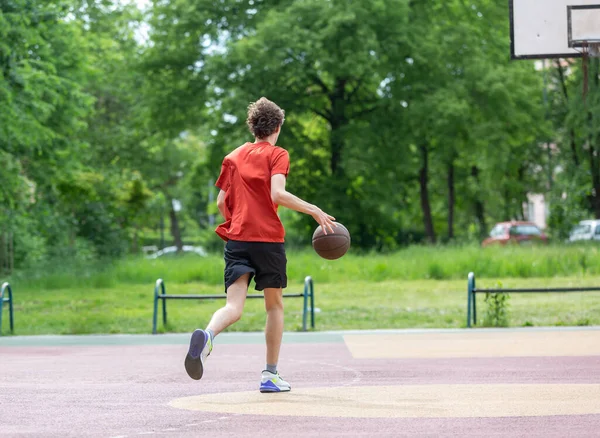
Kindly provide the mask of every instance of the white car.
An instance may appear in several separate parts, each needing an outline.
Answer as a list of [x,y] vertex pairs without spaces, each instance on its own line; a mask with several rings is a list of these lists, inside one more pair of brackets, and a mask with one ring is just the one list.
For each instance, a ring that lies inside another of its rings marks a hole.
[[571,232],[569,236],[569,242],[582,241],[596,240],[600,241],[600,220],[585,220],[580,222]]
[[[175,246],[171,246],[155,252],[146,256],[146,258],[151,259],[156,259],[160,257],[166,256],[177,255],[177,249]],[[182,249],[182,254],[194,254],[200,256],[207,256],[206,251],[201,247],[184,245]]]

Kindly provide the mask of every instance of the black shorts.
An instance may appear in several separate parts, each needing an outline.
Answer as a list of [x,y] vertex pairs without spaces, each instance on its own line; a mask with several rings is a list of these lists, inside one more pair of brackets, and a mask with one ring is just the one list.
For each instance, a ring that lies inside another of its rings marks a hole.
[[224,277],[225,283],[225,292],[237,280],[246,273],[250,273],[248,285],[254,276],[256,285],[254,289],[261,291],[267,288],[287,288],[287,277],[286,270],[287,260],[283,243],[251,242],[233,241],[229,240],[226,244],[224,253],[225,265]]

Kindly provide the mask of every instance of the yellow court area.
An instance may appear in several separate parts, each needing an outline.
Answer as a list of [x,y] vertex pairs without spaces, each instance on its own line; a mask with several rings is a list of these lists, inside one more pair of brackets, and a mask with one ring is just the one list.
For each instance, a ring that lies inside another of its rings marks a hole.
[[257,391],[208,394],[177,399],[169,403],[172,407],[189,410],[236,414],[279,416],[384,418],[412,418],[508,417],[600,414],[600,384],[491,384],[487,385],[420,385],[368,386],[317,388],[304,388],[281,394],[262,394]]
[[587,330],[565,331],[552,330],[544,331],[497,331],[467,331],[419,333],[368,334],[362,335],[345,335],[344,340],[353,357],[365,359],[440,358],[524,357],[555,356],[600,356],[600,330]]
[[[503,380],[496,363],[486,372],[487,361],[483,363],[483,372],[490,375],[474,383],[459,384],[421,381],[416,384],[400,384],[407,365],[390,365],[390,359],[415,359],[419,361],[440,358],[496,358],[500,361],[512,357],[535,358],[539,361],[553,360],[557,357],[569,357],[580,356],[582,361],[595,360],[594,356],[600,356],[600,330],[589,329],[572,330],[464,330],[446,331],[345,333],[342,339],[353,357],[347,366],[366,367],[371,375],[379,368],[387,372],[379,387],[359,379],[351,384],[295,388],[289,393],[261,394],[257,391],[214,393],[175,399],[169,404],[173,407],[186,410],[250,415],[367,418],[432,418],[519,417],[600,414],[600,384],[596,379],[584,384],[574,380],[558,384],[555,377],[538,377],[532,382],[514,382],[515,374],[507,374],[509,381]],[[523,365],[524,372],[530,372],[528,365]],[[453,365],[439,365],[461,367],[460,362]]]

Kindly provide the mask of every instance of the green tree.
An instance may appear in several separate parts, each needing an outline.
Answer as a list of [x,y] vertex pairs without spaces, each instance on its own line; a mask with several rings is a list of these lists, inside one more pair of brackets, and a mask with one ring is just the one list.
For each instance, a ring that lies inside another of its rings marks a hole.
[[39,236],[48,241],[60,241],[69,235],[70,223],[61,216],[59,210],[52,208],[57,198],[57,179],[76,171],[75,158],[85,153],[85,143],[80,136],[85,128],[84,119],[91,109],[92,100],[79,83],[84,67],[85,55],[80,49],[83,44],[81,29],[75,21],[66,19],[70,3],[65,1],[46,4],[21,0],[0,3],[0,120],[0,154],[2,158],[0,220],[0,227],[14,232],[16,252],[20,263],[30,262],[44,253],[44,243]]
[[[291,189],[330,210],[352,230],[354,243],[364,247],[388,247],[417,235],[419,220],[430,242],[437,241],[437,228],[445,225],[447,238],[454,238],[456,217],[464,230],[478,222],[480,234],[486,232],[488,218],[517,217],[527,191],[539,187],[539,176],[535,170],[543,131],[540,77],[529,63],[508,62],[508,29],[506,6],[488,1],[474,5],[458,0],[448,2],[364,1],[224,1],[216,3],[183,1],[171,6],[158,1],[151,15],[153,48],[147,54],[160,75],[166,75],[174,85],[164,87],[165,102],[175,102],[185,86],[192,90],[187,101],[170,108],[179,120],[190,121],[189,102],[203,103],[202,120],[214,127],[215,134],[206,142],[211,150],[209,164],[216,170],[223,155],[244,140],[245,103],[265,94],[289,111],[281,142],[290,149],[293,164],[290,182]],[[309,222],[301,221],[295,225],[308,232]]]
[[565,237],[576,222],[591,217],[600,218],[600,161],[598,157],[600,149],[600,125],[598,119],[598,112],[600,108],[600,86],[598,78],[600,71],[600,62],[595,58],[589,58],[589,78],[587,95],[584,100],[583,72],[581,60],[555,60],[549,68],[548,79],[549,111],[557,131],[554,167],[559,171],[555,174],[556,182],[553,188],[553,196],[551,202],[551,223],[561,238]]

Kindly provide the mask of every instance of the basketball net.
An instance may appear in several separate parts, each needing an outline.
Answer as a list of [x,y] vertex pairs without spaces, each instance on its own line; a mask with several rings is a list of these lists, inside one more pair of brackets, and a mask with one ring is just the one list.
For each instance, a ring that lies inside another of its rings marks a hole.
[[582,55],[583,79],[583,96],[584,104],[588,93],[588,72],[589,58],[591,57],[596,58],[600,57],[600,40],[588,40],[584,41],[580,41],[578,45],[580,47]]
[[582,45],[582,52],[583,54],[588,56],[589,57],[600,57],[600,40],[594,40],[592,41],[584,41]]

